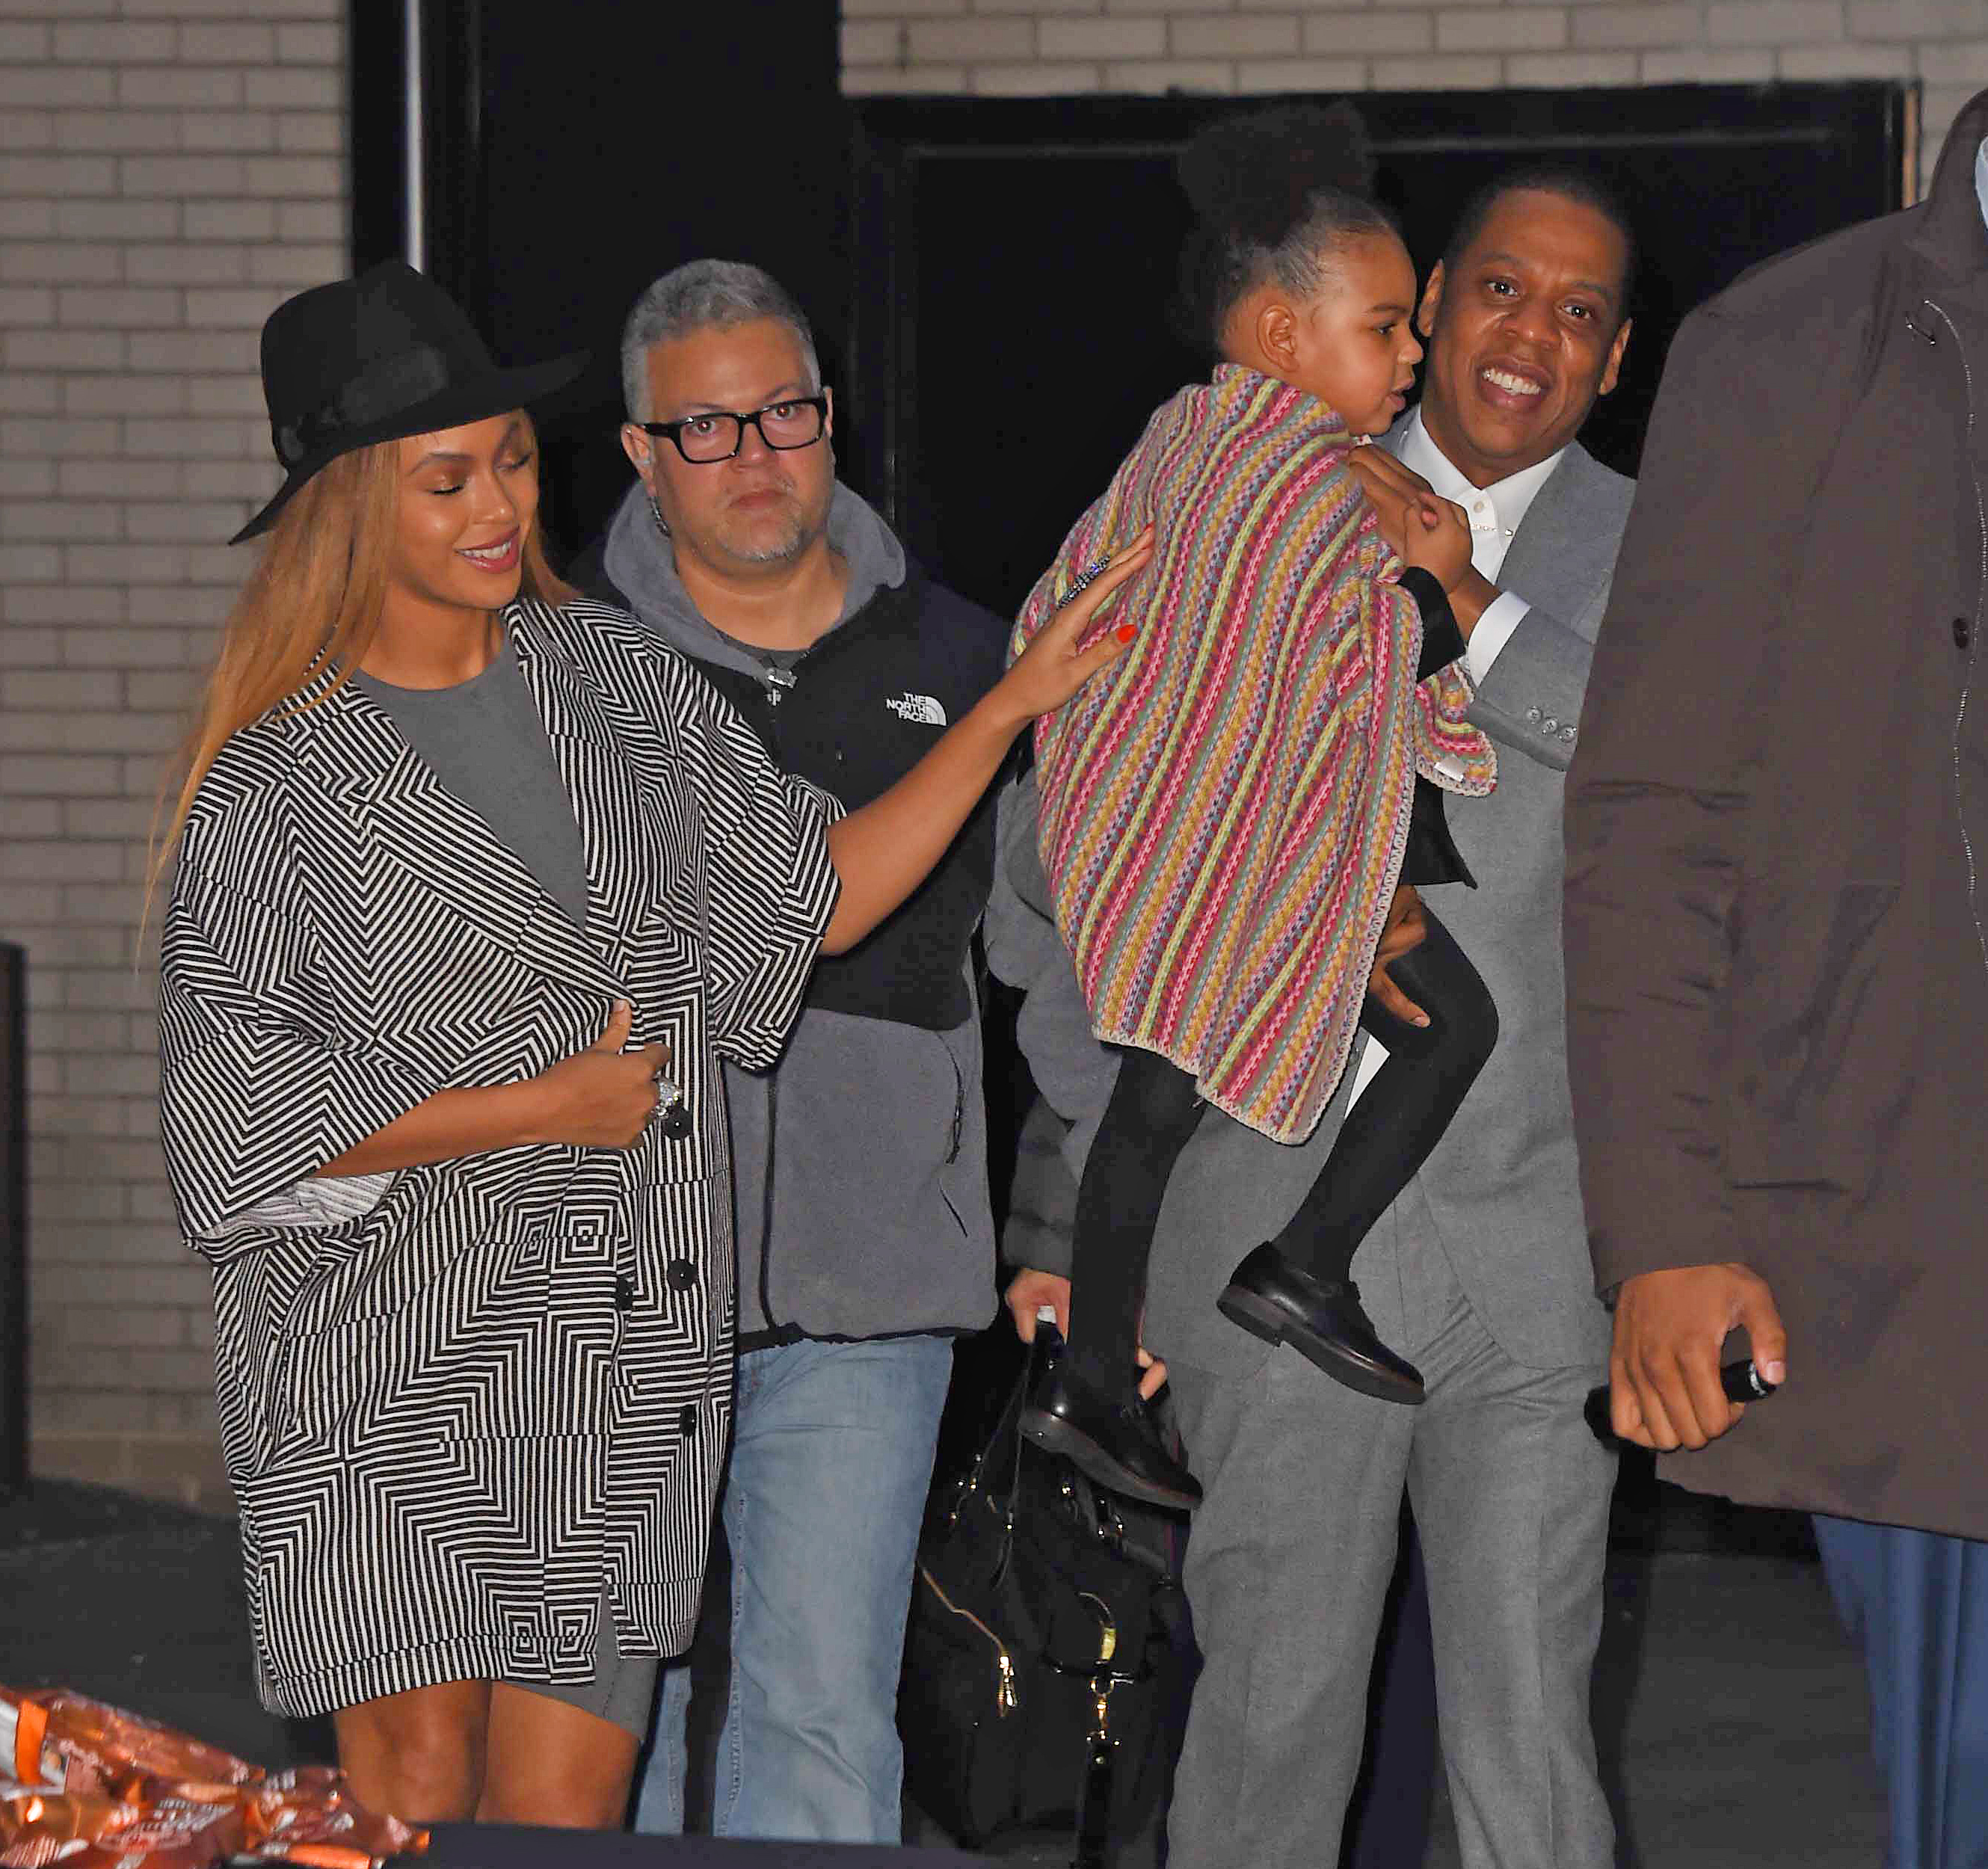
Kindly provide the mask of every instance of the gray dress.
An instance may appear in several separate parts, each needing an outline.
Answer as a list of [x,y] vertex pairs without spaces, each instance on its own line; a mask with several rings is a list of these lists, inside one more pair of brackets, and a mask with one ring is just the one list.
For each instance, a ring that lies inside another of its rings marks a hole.
[[578,826],[536,702],[519,669],[515,646],[509,637],[483,672],[466,682],[434,690],[395,686],[363,674],[354,674],[354,683],[380,707],[448,789],[479,816],[580,928],[587,923],[587,878]]
[[[359,673],[353,680],[384,711],[451,793],[481,816],[579,928],[585,929],[587,917],[587,878],[579,828],[539,711],[509,639],[480,675],[440,689],[407,689]],[[647,1732],[658,1664],[654,1658],[620,1654],[610,1609],[604,1597],[594,1651],[597,1671],[590,1681],[566,1685],[516,1680],[509,1684],[571,1704],[644,1738]]]

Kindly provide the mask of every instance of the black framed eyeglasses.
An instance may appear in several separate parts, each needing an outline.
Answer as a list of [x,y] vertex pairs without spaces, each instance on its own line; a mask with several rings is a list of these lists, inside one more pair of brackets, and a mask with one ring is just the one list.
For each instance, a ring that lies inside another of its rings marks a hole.
[[786,451],[806,448],[821,440],[825,430],[830,397],[824,393],[804,397],[787,398],[751,412],[708,411],[668,422],[647,422],[637,424],[648,436],[668,438],[686,462],[699,465],[718,463],[735,456],[742,445],[746,427],[753,427],[768,449]]

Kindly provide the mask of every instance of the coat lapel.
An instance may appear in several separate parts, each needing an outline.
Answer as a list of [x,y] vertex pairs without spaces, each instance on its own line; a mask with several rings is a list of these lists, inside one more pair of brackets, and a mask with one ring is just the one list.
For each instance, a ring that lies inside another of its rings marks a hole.
[[[1517,528],[1496,580],[1500,589],[1510,590],[1564,618],[1581,615],[1611,575],[1618,539],[1610,529],[1591,524],[1587,500],[1599,470],[1592,457],[1577,441],[1568,444],[1558,466],[1536,495],[1523,523]],[[1379,444],[1398,458],[1413,412],[1398,420]]]
[[1611,529],[1593,524],[1588,496],[1600,469],[1577,441],[1569,444],[1558,466],[1540,489],[1513,537],[1497,580],[1499,586],[1544,605],[1555,615],[1567,620],[1581,616],[1611,576],[1618,541]]
[[[581,931],[477,813],[455,796],[406,742],[388,716],[355,685],[349,682],[301,717],[310,728],[299,742],[299,755],[348,806],[400,885],[431,901],[475,938],[548,975],[594,995],[629,996],[599,935],[619,925]],[[560,759],[580,823],[591,896],[598,891],[594,865],[597,842],[565,758]]]
[[590,896],[589,932],[620,966],[655,904],[661,820],[667,808],[643,767],[654,766],[664,749],[656,746],[633,747],[626,726],[618,728],[602,687],[552,635],[535,627],[532,606],[519,605],[509,615],[521,670],[537,701],[581,832]]

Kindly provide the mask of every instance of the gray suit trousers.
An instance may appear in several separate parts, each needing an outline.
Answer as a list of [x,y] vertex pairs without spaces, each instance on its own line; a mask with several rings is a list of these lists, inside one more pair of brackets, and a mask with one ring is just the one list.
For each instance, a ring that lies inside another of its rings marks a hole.
[[1172,1387],[1191,1463],[1207,1492],[1189,1536],[1185,1580],[1206,1665],[1196,1689],[1168,1829],[1172,1869],[1320,1869],[1336,1861],[1346,1806],[1361,1760],[1375,1634],[1395,1560],[1399,1505],[1405,1485],[1418,1519],[1427,1570],[1445,1762],[1465,1869],[1610,1869],[1614,1829],[1597,1775],[1589,1711],[1614,1463],[1581,1419],[1581,1400],[1604,1367],[1528,1370],[1502,1352],[1472,1310],[1433,1230],[1404,1225],[1398,1207],[1364,1243],[1354,1270],[1381,1336],[1418,1364],[1428,1389],[1418,1409],[1375,1401],[1337,1385],[1286,1347],[1245,1378],[1177,1367]]

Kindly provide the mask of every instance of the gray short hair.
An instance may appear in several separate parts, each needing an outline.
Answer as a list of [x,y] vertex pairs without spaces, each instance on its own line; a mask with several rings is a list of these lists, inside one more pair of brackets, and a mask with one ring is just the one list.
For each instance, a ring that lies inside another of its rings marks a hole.
[[685,263],[657,279],[638,297],[624,325],[620,350],[624,394],[629,421],[651,421],[647,354],[657,343],[713,327],[722,330],[769,318],[789,324],[800,341],[810,390],[819,390],[822,377],[809,321],[793,296],[771,275],[759,267],[743,262],[702,259]]

